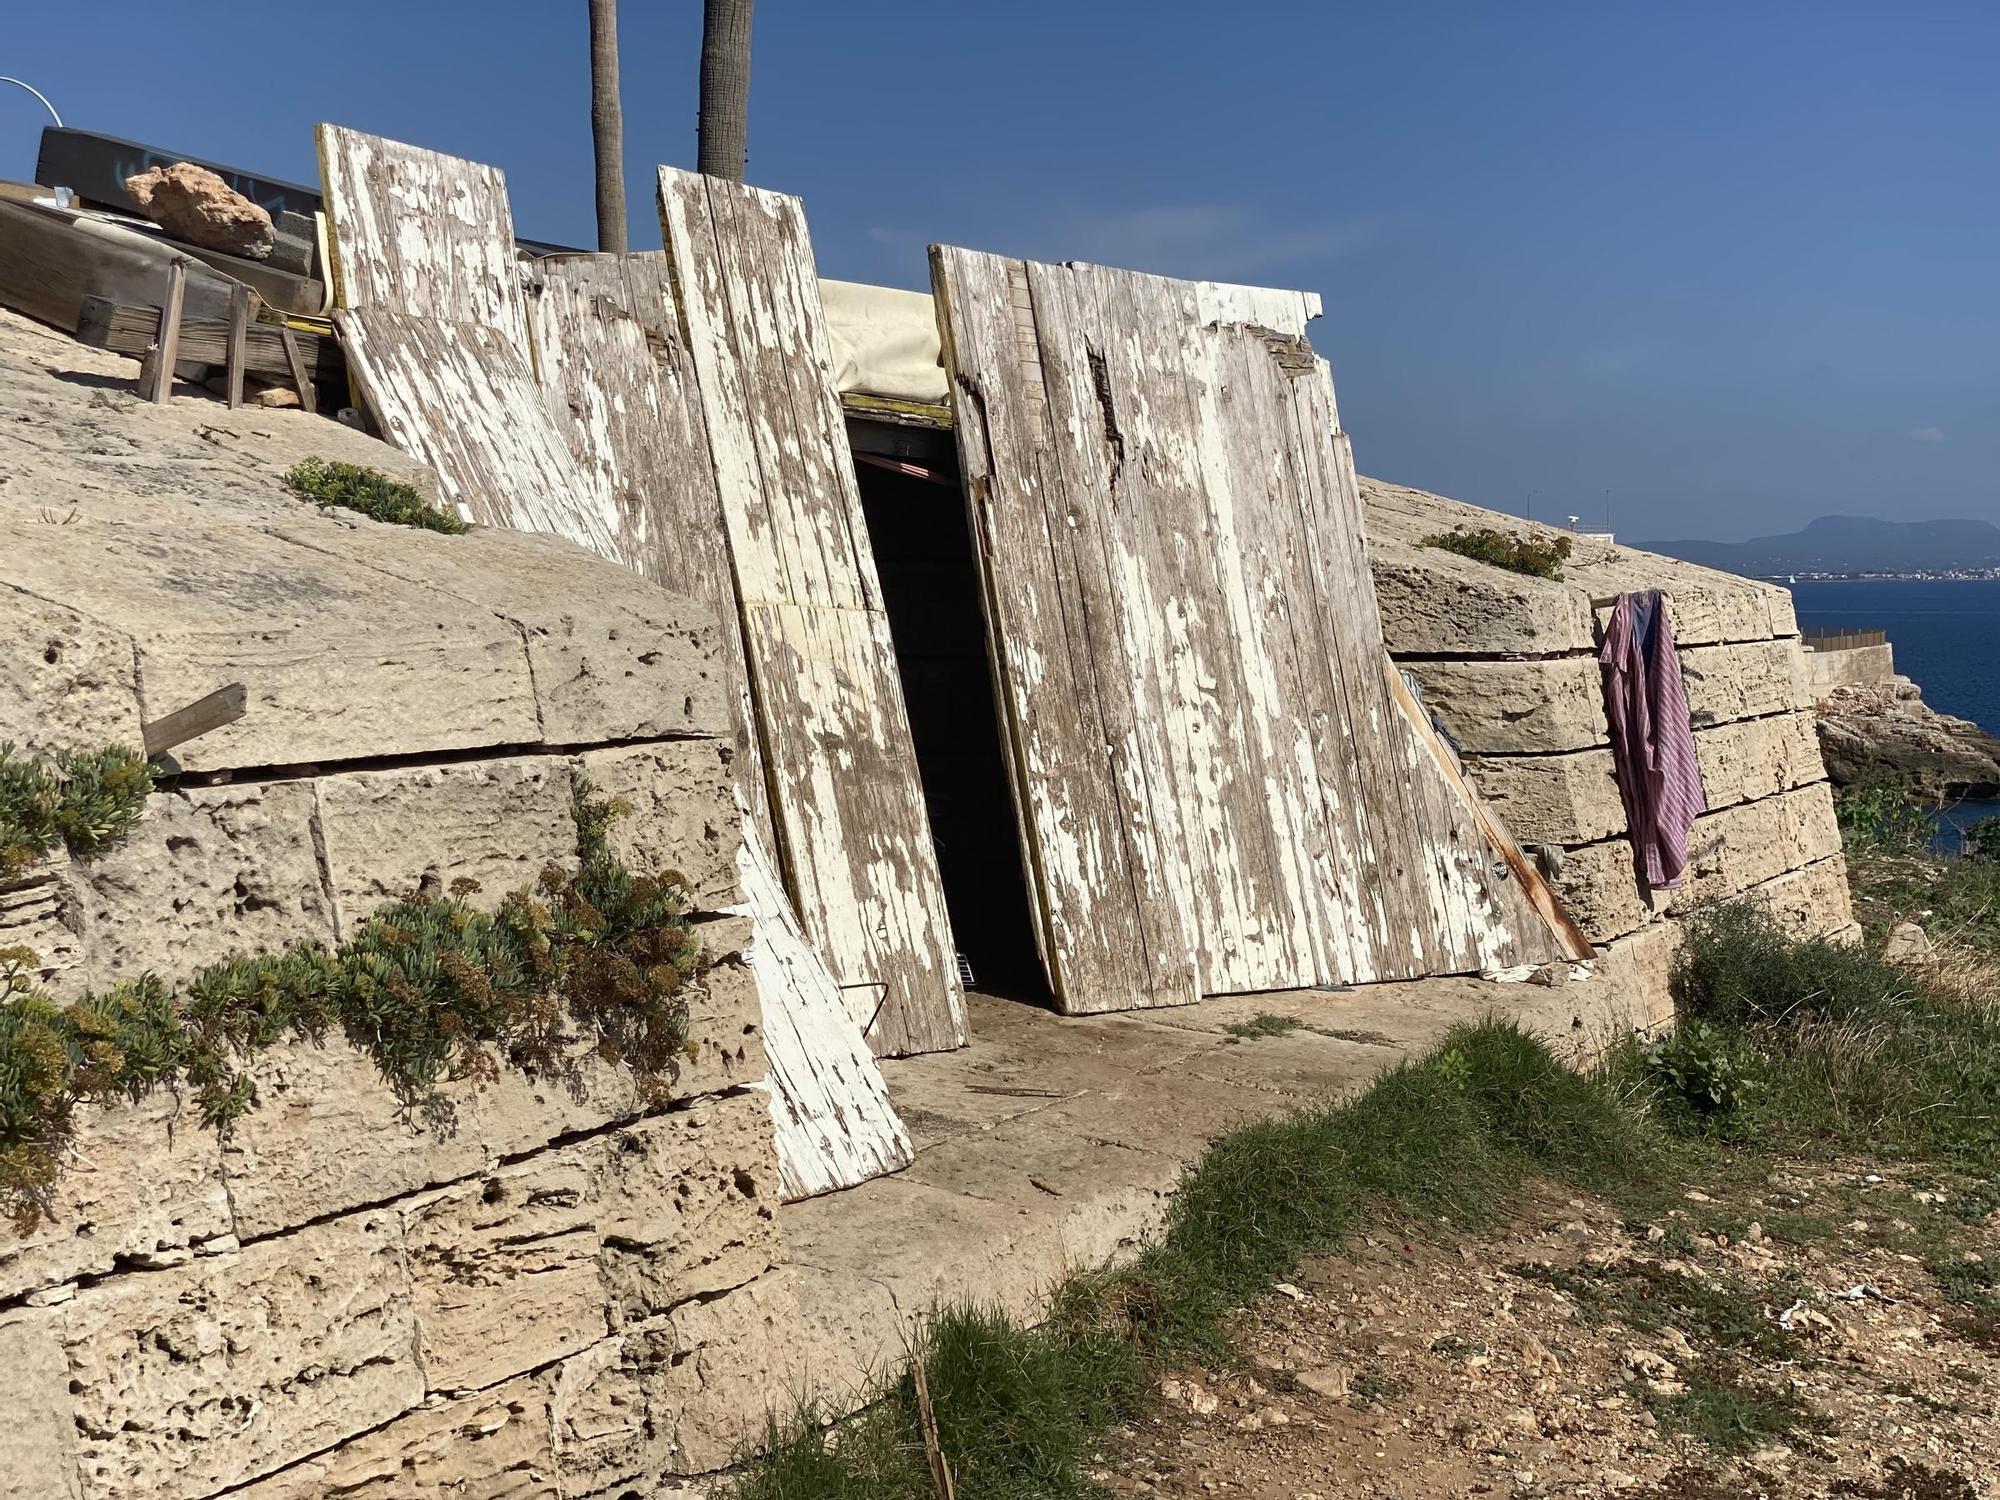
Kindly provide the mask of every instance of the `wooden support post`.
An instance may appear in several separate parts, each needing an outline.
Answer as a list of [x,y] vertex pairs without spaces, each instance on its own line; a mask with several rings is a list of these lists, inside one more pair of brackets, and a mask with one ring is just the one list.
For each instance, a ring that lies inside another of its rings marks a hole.
[[247,710],[247,692],[244,683],[233,683],[211,693],[189,705],[142,726],[142,737],[145,753],[151,757],[242,718]]
[[307,372],[295,334],[289,326],[280,325],[280,337],[303,410],[309,414],[316,412],[316,392],[312,381]]
[[[167,293],[161,314],[159,332],[155,347],[149,354],[151,385],[150,391],[142,389],[142,393],[155,404],[165,405],[170,397],[177,355],[179,328],[185,296],[188,260],[185,256],[178,256],[169,264]],[[148,372],[142,367],[142,381]]]
[[242,406],[247,334],[253,294],[249,286],[239,283],[232,289],[226,365],[227,403],[231,411]]

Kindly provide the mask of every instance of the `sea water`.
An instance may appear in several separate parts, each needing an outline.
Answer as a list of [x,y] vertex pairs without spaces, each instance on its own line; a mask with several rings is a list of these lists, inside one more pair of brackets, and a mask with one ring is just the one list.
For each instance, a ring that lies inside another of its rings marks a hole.
[[[1897,671],[1918,684],[1929,707],[1972,721],[2000,735],[2000,579],[1970,580],[1850,580],[1799,582],[1790,586],[1800,626],[1830,629],[1882,629],[1888,634]],[[2000,802],[1976,801],[1945,808],[1939,814],[1941,844],[1955,849],[1959,830],[1986,817],[2000,816]]]

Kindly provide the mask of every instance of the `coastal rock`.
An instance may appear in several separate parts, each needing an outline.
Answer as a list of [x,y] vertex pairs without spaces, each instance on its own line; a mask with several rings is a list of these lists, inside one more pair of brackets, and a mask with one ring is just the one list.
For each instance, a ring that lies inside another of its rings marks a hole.
[[1920,688],[1904,677],[1885,684],[1858,684],[1835,688],[1817,707],[1819,739],[1828,774],[1836,785],[1849,785],[1875,775],[1888,774],[1923,797],[1984,798],[2000,795],[2000,741],[1974,723],[1935,711],[1923,702]]
[[184,161],[170,167],[154,168],[126,179],[125,188],[140,211],[177,237],[202,247],[252,259],[267,259],[277,241],[270,212],[233,189],[216,173]]

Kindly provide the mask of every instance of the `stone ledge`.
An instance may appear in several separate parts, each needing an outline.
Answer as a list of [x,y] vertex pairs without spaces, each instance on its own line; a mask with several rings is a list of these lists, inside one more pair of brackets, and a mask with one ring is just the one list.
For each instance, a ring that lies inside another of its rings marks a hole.
[[[1608,746],[1609,728],[1604,709],[1602,673],[1594,655],[1516,659],[1410,660],[1397,662],[1419,680],[1425,700],[1468,754],[1549,754]],[[1684,648],[1679,652],[1691,721],[1697,729],[1733,721],[1811,709],[1797,643],[1786,639]]]
[[[1596,648],[1596,620],[1604,615],[1591,602],[1623,591],[1658,587],[1667,592],[1669,617],[1682,647],[1729,642],[1755,642],[1798,633],[1789,595],[1784,589],[1668,558],[1596,541],[1433,494],[1365,477],[1358,481],[1385,637],[1391,651],[1443,655],[1555,654]],[[1488,527],[1551,540],[1568,534],[1573,550],[1560,581],[1527,577],[1416,544],[1427,534]]]
[[[1529,842],[1577,845],[1614,837],[1626,832],[1626,818],[1609,747],[1546,755],[1467,756],[1464,767],[1484,799],[1494,804],[1515,837]],[[1704,792],[1711,812],[1825,779],[1812,715],[1794,712],[1700,728],[1693,734]]]
[[1649,895],[1640,890],[1634,871],[1631,843],[1622,837],[1569,851],[1554,881],[1567,909],[1594,942],[1601,944],[1635,930],[1660,912],[1680,911],[1701,900],[1730,896],[1840,852],[1841,844],[1829,785],[1818,783],[1707,814],[1695,821],[1689,840],[1689,864],[1682,887]]

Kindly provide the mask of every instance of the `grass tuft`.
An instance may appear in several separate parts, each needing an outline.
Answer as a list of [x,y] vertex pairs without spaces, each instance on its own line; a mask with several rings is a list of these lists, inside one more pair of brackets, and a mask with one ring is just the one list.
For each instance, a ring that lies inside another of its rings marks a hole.
[[373,468],[310,457],[295,465],[284,477],[290,490],[324,508],[335,507],[351,510],[380,521],[455,535],[467,532],[471,527],[454,513],[429,502],[418,490]]
[[[1230,1309],[1265,1291],[1306,1255],[1336,1249],[1362,1222],[1449,1218],[1458,1226],[1488,1221],[1503,1211],[1532,1176],[1549,1175],[1584,1189],[1644,1178],[1657,1157],[1652,1132],[1604,1083],[1571,1073],[1541,1043],[1507,1022],[1456,1027],[1433,1052],[1386,1072],[1359,1098],[1292,1118],[1253,1124],[1218,1141],[1188,1175],[1171,1204],[1165,1235],[1127,1266],[1072,1278],[1057,1290],[1048,1320],[1032,1329],[975,1307],[944,1309],[929,1323],[920,1345],[943,1448],[963,1500],[1020,1500],[1093,1495],[1087,1476],[1096,1437],[1141,1409],[1154,1372],[1178,1360],[1227,1358],[1223,1319]],[[750,1457],[732,1492],[733,1500],[915,1500],[930,1494],[912,1383],[905,1374],[855,1421],[827,1431],[811,1406],[771,1428],[769,1455]],[[1398,1388],[1384,1375],[1368,1399],[1393,1400]]]
[[1446,550],[1473,560],[1520,574],[1560,581],[1564,577],[1562,566],[1572,553],[1573,543],[1569,536],[1561,535],[1545,540],[1520,537],[1497,529],[1483,528],[1474,530],[1456,529],[1450,532],[1428,535],[1419,541],[1418,546]]
[[1802,1435],[1826,1435],[1833,1432],[1833,1423],[1790,1389],[1751,1381],[1733,1360],[1712,1358],[1680,1372],[1686,1389],[1674,1394],[1645,1393],[1643,1399],[1666,1431],[1690,1434],[1720,1452],[1746,1453],[1775,1441],[1795,1439]]

